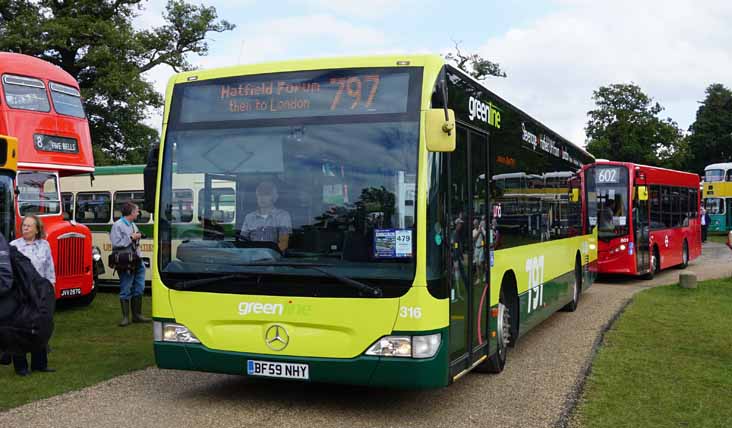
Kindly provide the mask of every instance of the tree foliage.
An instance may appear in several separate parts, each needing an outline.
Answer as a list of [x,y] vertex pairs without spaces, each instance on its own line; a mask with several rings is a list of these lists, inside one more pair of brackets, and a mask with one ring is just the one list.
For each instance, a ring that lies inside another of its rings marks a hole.
[[204,55],[208,54],[207,33],[229,31],[235,27],[224,20],[218,20],[215,8],[188,4],[182,0],[169,0],[163,15],[164,24],[158,27],[139,30],[133,27],[133,20],[143,8],[143,0],[0,0],[0,50],[16,52],[34,56],[57,65],[72,75],[79,82],[90,127],[97,164],[144,162],[147,148],[159,138],[157,131],[142,122],[152,110],[162,107],[163,99],[150,82],[141,77],[143,73],[161,65],[168,65],[178,72],[193,68],[188,58],[189,54]]
[[593,99],[597,108],[588,112],[589,120],[585,129],[588,139],[587,149],[598,158],[641,163],[645,164],[667,166],[675,162],[682,162],[681,157],[684,153],[682,133],[675,122],[670,118],[662,119],[657,116],[664,110],[662,106],[644,93],[639,86],[632,84],[615,84],[604,86],[593,92]]
[[506,73],[502,70],[499,64],[483,58],[477,54],[464,54],[460,49],[460,43],[455,41],[455,52],[451,52],[445,55],[445,59],[454,62],[457,67],[478,80],[482,80],[490,76],[499,77],[507,77]]
[[688,170],[702,174],[705,166],[712,163],[732,161],[732,91],[721,84],[717,83],[711,85],[705,90],[706,96],[697,110],[695,122],[689,127],[690,135],[688,139],[689,152]]

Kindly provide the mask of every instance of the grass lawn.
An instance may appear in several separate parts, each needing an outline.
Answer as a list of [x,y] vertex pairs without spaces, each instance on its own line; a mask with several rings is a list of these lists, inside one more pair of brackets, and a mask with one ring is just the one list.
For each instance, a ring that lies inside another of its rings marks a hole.
[[[153,364],[152,336],[152,324],[133,324],[123,329],[117,326],[121,316],[119,300],[117,293],[100,293],[89,307],[83,307],[66,305],[57,309],[55,316],[55,331],[50,343],[52,351],[49,355],[49,367],[57,369],[56,373],[34,373],[26,377],[16,376],[11,366],[0,366],[0,410],[11,408],[22,404],[73,390],[79,389],[122,374],[148,366]],[[149,316],[151,304],[150,296],[145,296],[143,300],[143,313]]]
[[720,243],[722,244],[726,244],[727,240],[727,235],[725,234],[708,234],[707,237],[708,240],[714,242]]
[[732,422],[732,290],[732,279],[702,282],[697,290],[684,290],[677,286],[659,287],[639,293],[631,304],[605,337],[605,341],[594,362],[578,412],[583,427],[644,427],[729,427]]

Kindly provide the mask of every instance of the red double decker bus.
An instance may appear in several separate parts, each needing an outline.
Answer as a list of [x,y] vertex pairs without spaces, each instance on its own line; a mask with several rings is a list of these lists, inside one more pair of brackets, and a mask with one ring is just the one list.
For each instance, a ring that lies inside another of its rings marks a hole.
[[588,215],[589,224],[598,226],[598,273],[639,275],[650,278],[663,269],[673,266],[685,267],[689,261],[701,255],[701,229],[699,217],[699,178],[696,174],[624,162],[599,161],[584,167],[587,181],[594,181],[596,204],[596,212]]
[[47,237],[53,253],[56,275],[56,298],[81,297],[90,303],[94,296],[92,242],[89,228],[68,220],[59,188],[59,177],[76,174],[94,172],[94,163],[89,128],[81,100],[79,86],[73,77],[55,65],[30,56],[11,53],[0,53],[0,133],[16,137],[18,141],[18,166],[15,203],[16,215],[16,233],[19,237],[22,216],[33,214],[41,216],[45,226]]

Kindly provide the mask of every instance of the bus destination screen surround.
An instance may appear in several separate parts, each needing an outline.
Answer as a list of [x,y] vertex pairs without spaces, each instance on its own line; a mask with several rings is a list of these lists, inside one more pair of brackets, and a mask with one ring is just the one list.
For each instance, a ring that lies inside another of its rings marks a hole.
[[597,193],[598,207],[598,234],[600,239],[608,239],[628,234],[629,219],[628,214],[628,172],[626,168],[622,167],[609,167],[599,166],[594,169]]
[[182,85],[179,118],[180,123],[214,122],[221,121],[355,115],[396,114],[407,112],[408,90],[414,73],[408,69],[354,69],[282,73],[274,75],[244,76]]

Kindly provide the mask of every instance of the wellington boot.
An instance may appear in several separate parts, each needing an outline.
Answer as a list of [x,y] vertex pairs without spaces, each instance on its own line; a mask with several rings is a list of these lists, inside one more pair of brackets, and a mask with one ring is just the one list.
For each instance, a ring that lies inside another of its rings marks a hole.
[[151,321],[151,319],[147,318],[142,315],[142,296],[134,296],[131,300],[132,314],[132,318],[133,322],[138,323],[147,323]]
[[128,300],[120,299],[122,314],[122,319],[119,324],[120,328],[126,326],[130,324],[130,316],[129,318],[130,310],[130,300]]

